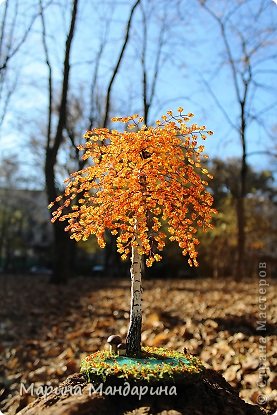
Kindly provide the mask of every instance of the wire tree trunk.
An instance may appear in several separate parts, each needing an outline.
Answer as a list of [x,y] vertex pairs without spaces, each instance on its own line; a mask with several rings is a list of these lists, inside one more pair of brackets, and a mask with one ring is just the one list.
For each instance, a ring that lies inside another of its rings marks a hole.
[[132,247],[131,268],[130,270],[131,274],[131,295],[130,318],[130,323],[127,336],[126,343],[126,352],[128,356],[132,356],[139,355],[141,351],[141,337],[142,315],[142,285],[141,281],[142,273],[142,255],[139,254],[138,247]]

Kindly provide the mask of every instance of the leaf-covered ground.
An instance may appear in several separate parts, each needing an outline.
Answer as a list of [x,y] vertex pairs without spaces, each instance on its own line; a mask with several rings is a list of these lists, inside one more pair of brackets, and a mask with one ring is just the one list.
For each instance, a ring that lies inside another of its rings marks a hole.
[[[128,328],[129,294],[129,280],[82,278],[72,280],[64,287],[49,285],[46,277],[7,276],[1,275],[0,280],[1,286],[0,299],[0,407],[4,413],[14,414],[34,399],[28,392],[20,396],[20,382],[26,388],[34,382],[35,388],[44,385],[57,385],[69,375],[79,370],[80,359],[88,353],[107,347],[106,340],[110,334],[119,334],[124,337]],[[230,384],[240,390],[240,396],[248,402],[258,404],[266,402],[263,406],[268,409],[270,414],[274,412],[274,390],[277,386],[277,379],[273,372],[275,367],[273,335],[274,331],[274,295],[276,291],[276,284],[271,280],[266,292],[267,336],[263,337],[265,332],[257,330],[259,315],[259,291],[258,280],[239,283],[228,280],[174,280],[144,281],[144,319],[142,341],[145,346],[164,346],[182,351],[185,347],[187,351],[200,357],[207,367],[213,368],[221,373]],[[266,344],[266,353],[260,346]]]

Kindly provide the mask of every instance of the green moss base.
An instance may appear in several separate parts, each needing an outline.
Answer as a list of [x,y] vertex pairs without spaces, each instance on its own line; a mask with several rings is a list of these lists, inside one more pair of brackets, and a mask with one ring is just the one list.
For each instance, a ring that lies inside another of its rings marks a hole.
[[167,349],[161,348],[144,347],[140,358],[137,357],[133,358],[125,356],[112,355],[109,351],[99,351],[88,356],[81,362],[81,373],[85,374],[89,381],[102,381],[104,382],[108,380],[119,379],[138,382],[149,382],[153,383],[157,382],[166,381],[176,382],[182,380],[200,375],[203,371],[204,367],[200,361],[194,356]]

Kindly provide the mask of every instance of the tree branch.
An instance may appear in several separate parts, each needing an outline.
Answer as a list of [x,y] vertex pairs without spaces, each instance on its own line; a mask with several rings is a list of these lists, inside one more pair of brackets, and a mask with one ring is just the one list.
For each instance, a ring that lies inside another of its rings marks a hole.
[[131,9],[126,28],[126,31],[124,41],[117,61],[108,85],[107,92],[104,115],[103,126],[104,128],[107,127],[109,117],[110,105],[111,93],[114,82],[118,72],[128,43],[131,26],[132,21],[135,10],[139,4],[141,0],[136,0],[136,1]]
[[40,13],[42,28],[42,41],[45,57],[45,62],[47,66],[48,70],[48,112],[47,133],[47,140],[46,147],[47,151],[49,150],[50,146],[51,139],[52,121],[52,104],[53,98],[52,100],[53,88],[52,73],[52,69],[50,61],[48,48],[46,38],[46,31],[44,15],[42,0],[39,0],[40,9]]
[[210,86],[207,80],[205,80],[202,76],[202,80],[215,102],[218,107],[221,111],[228,122],[232,128],[233,128],[238,132],[239,132],[239,128],[234,124],[232,120],[229,116],[228,112],[226,111],[224,107],[220,102],[218,98],[211,87]]
[[79,0],[73,0],[73,5],[70,26],[66,41],[65,48],[65,54],[63,70],[63,80],[61,100],[59,111],[59,118],[53,146],[51,150],[54,159],[56,159],[57,153],[63,138],[63,130],[65,127],[66,122],[67,104],[67,100],[69,84],[70,60],[70,56],[75,27],[77,15],[78,5]]

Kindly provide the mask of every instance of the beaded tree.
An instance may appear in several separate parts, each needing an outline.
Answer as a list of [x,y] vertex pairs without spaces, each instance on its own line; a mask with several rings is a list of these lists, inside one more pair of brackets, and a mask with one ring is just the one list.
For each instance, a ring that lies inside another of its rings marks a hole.
[[156,122],[156,126],[147,126],[143,124],[143,119],[137,115],[113,118],[111,121],[125,123],[125,131],[96,128],[85,133],[86,143],[79,149],[84,151],[83,159],[92,161],[89,166],[73,174],[66,181],[67,185],[63,196],[59,196],[55,201],[58,205],[52,220],[69,221],[66,229],[76,241],[87,240],[90,235],[95,234],[100,247],[105,248],[104,232],[108,229],[117,239],[117,249],[124,261],[131,254],[131,299],[130,322],[126,342],[126,352],[128,356],[139,356],[141,351],[142,297],[141,275],[142,271],[142,259],[145,255],[147,267],[162,259],[160,254],[165,245],[166,239],[177,242],[190,266],[198,266],[196,246],[200,243],[196,236],[197,228],[205,229],[211,226],[212,214],[216,212],[212,207],[213,198],[206,188],[208,184],[207,177],[212,178],[202,163],[208,156],[203,154],[204,146],[198,144],[198,139],[214,134],[205,127],[190,123],[193,113],[184,114],[180,106],[176,117],[170,110]]

